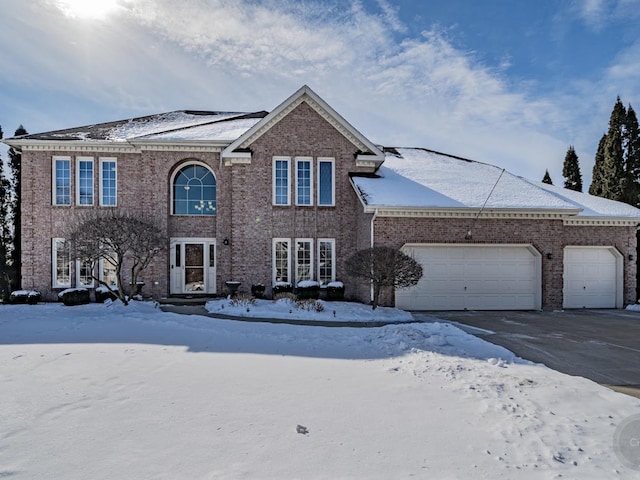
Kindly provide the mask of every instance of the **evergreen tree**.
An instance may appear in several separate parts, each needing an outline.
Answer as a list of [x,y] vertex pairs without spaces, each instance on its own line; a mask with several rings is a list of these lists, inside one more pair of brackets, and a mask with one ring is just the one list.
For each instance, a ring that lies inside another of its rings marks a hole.
[[[11,172],[11,187],[13,196],[11,204],[11,222],[13,225],[13,235],[11,253],[11,261],[13,265],[13,270],[14,276],[12,285],[14,289],[20,288],[21,282],[21,202],[22,198],[21,193],[21,152],[11,147],[9,150],[9,164]],[[28,132],[21,124],[15,132],[15,136],[26,135]]]
[[613,200],[624,201],[627,185],[624,162],[623,139],[623,134],[627,120],[627,111],[618,96],[610,117],[608,131],[599,145],[594,168],[594,178],[589,191],[593,194]]
[[582,192],[582,178],[579,165],[578,157],[573,146],[569,146],[564,160],[562,176],[565,178],[564,187],[571,190]]
[[592,173],[592,182],[589,188],[589,194],[597,196],[602,196],[605,175],[604,166],[604,149],[607,138],[606,133],[601,137],[595,157],[595,161]]
[[630,104],[627,110],[625,125],[623,132],[623,149],[625,174],[624,195],[624,201],[637,207],[640,206],[640,129],[638,124],[638,120],[633,108]]
[[542,182],[550,185],[554,185],[553,184],[552,180],[548,171],[548,169],[546,169],[545,172],[545,174],[542,180]]

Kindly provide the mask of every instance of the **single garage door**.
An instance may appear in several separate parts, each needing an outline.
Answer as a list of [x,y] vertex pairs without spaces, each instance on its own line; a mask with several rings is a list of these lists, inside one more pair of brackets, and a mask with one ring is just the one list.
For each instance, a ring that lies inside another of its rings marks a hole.
[[541,308],[541,254],[531,245],[445,245],[406,244],[403,251],[417,260],[423,267],[423,277],[415,287],[396,290],[396,307],[409,310],[524,310]]
[[622,308],[622,255],[613,247],[581,247],[567,246],[564,251],[563,304],[563,308]]

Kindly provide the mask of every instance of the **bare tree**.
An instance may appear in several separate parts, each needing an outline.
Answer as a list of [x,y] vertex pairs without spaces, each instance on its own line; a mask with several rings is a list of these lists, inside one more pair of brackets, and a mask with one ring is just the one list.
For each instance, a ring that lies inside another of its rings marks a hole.
[[[156,222],[139,214],[122,212],[116,209],[110,209],[105,211],[95,210],[84,215],[67,230],[65,237],[70,243],[74,257],[91,264],[92,277],[99,283],[110,288],[106,282],[95,276],[96,266],[100,259],[115,268],[117,292],[113,292],[127,306],[129,298],[138,294],[138,281],[140,274],[166,246],[166,233]],[[129,278],[132,287],[128,296],[124,287],[123,272],[130,268]]]
[[413,258],[394,248],[384,246],[380,246],[358,251],[346,260],[346,273],[353,277],[362,279],[372,283],[373,289],[373,299],[372,308],[377,309],[381,292],[384,287],[406,288],[417,284],[423,273],[422,266]]

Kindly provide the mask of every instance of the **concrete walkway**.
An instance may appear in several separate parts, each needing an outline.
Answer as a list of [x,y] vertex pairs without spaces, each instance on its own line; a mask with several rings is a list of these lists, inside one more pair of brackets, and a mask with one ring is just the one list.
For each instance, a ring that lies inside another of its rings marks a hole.
[[302,326],[330,327],[343,328],[347,327],[352,328],[367,328],[382,327],[388,325],[406,324],[415,323],[421,323],[423,320],[418,320],[398,322],[370,321],[371,322],[349,321],[330,321],[308,320],[284,319],[253,317],[231,316],[233,315],[211,313],[207,311],[203,305],[181,305],[161,304],[159,308],[163,311],[181,314],[207,316],[207,317],[225,320],[230,320],[246,322],[261,323],[284,324]]

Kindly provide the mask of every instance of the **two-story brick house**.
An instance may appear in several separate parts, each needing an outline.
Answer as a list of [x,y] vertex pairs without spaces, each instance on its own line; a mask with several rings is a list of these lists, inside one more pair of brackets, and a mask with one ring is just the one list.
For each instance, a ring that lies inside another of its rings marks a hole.
[[[374,245],[390,245],[407,250],[425,265],[425,277],[418,286],[385,299],[387,303],[415,309],[504,308],[549,308],[579,306],[619,307],[635,301],[636,228],[640,220],[640,210],[614,202],[555,190],[507,174],[492,166],[418,149],[384,149],[363,136],[306,85],[269,113],[183,111],[7,139],[6,143],[22,150],[22,288],[38,289],[46,299],[54,300],[58,290],[72,286],[93,286],[92,273],[109,279],[109,266],[99,265],[93,273],[79,260],[70,258],[63,234],[66,223],[88,209],[120,209],[140,212],[158,220],[167,230],[167,254],[156,259],[144,273],[145,293],[158,298],[173,295],[224,294],[226,281],[239,281],[246,291],[252,284],[285,282],[345,280],[348,296],[368,302],[370,291],[348,280],[343,263],[354,251]],[[585,274],[595,268],[602,281],[583,285]],[[458,179],[441,178],[455,170]]]

